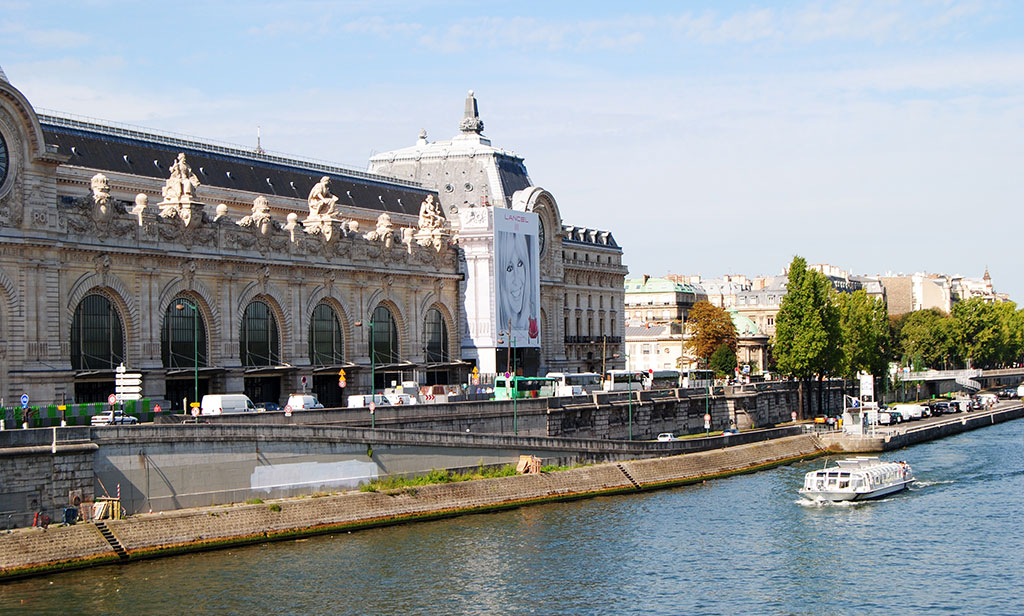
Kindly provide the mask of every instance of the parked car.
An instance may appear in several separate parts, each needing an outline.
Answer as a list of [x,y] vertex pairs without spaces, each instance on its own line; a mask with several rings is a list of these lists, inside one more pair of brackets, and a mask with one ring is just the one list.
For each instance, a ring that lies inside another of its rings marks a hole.
[[676,439],[673,433],[662,433],[657,436],[657,441],[662,442],[667,442],[676,440]]
[[901,404],[894,407],[904,418],[906,420],[911,421],[909,420],[921,419],[924,415],[924,406],[913,404]]
[[292,410],[309,409],[319,409],[325,407],[318,400],[315,394],[306,393],[302,394],[293,394],[289,396],[287,404]]
[[880,425],[892,425],[898,422],[895,416],[899,414],[886,411],[882,411],[877,413],[877,420]]
[[932,414],[935,416],[940,416],[946,414],[950,414],[954,412],[951,407],[949,403],[943,401],[941,402],[934,402],[931,404]]
[[138,418],[126,414],[121,410],[107,410],[99,413],[91,418],[90,424],[94,426],[99,426],[120,424],[133,425],[138,423]]
[[1017,397],[1017,390],[1014,388],[1003,388],[998,390],[997,394],[999,398],[1013,398]]
[[274,412],[282,410],[280,406],[277,402],[261,402],[256,405],[257,412]]

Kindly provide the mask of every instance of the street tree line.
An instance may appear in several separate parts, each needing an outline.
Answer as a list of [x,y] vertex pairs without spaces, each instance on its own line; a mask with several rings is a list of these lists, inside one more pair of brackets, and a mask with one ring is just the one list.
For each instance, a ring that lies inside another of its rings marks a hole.
[[921,369],[988,368],[1019,362],[1024,355],[1024,311],[1011,302],[991,304],[978,297],[955,304],[950,315],[934,310],[922,310],[890,318],[885,303],[881,298],[871,298],[862,289],[849,294],[835,291],[824,274],[807,268],[806,261],[797,255],[790,265],[786,292],[777,315],[772,355],[777,372],[798,380],[801,415],[805,408],[806,384],[830,377],[854,378],[858,372],[866,372],[878,378],[883,390],[887,387],[890,363]]

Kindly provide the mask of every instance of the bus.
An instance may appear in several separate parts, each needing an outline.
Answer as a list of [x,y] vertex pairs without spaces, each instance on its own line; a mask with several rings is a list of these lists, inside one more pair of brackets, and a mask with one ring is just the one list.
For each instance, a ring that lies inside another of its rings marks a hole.
[[682,388],[705,388],[714,386],[714,372],[711,370],[688,370],[682,374]]
[[547,378],[553,378],[558,381],[557,392],[557,396],[570,396],[583,395],[601,391],[602,387],[601,375],[592,372],[576,373],[568,373],[553,372],[546,374]]
[[529,377],[513,376],[509,378],[502,376],[497,376],[494,381],[494,394],[491,400],[500,400],[534,398],[555,396],[558,380],[554,378],[540,377]]
[[647,381],[647,372],[631,370],[609,370],[605,372],[603,383],[603,390],[607,391],[640,390],[647,389],[646,385]]
[[681,375],[679,371],[675,370],[655,370],[649,373],[649,379],[648,389],[675,389],[680,387],[680,383]]

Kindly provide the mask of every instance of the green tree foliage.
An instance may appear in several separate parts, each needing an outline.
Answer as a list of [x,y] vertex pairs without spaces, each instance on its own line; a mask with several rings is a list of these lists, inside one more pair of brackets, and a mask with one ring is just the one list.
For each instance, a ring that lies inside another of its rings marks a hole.
[[835,299],[838,309],[842,342],[842,358],[839,372],[845,377],[854,378],[858,372],[863,371],[878,377],[886,374],[889,357],[889,323],[888,312],[884,301],[880,298],[870,298],[864,290],[858,290],[851,294],[837,293]]
[[1019,322],[1014,303],[994,304],[987,303],[983,298],[973,298],[953,305],[951,335],[959,354],[969,367],[990,367],[1011,361],[1020,355],[1019,347],[1015,348],[1014,342],[1020,334],[1011,330]]
[[699,301],[693,305],[689,313],[688,322],[690,337],[686,344],[689,351],[706,365],[710,359],[711,355],[722,345],[728,346],[734,353],[737,346],[737,334],[731,317],[728,312],[706,301]]
[[786,294],[783,298],[776,320],[774,355],[778,370],[786,375],[805,380],[817,375],[835,372],[839,367],[841,358],[839,314],[831,298],[829,280],[820,273],[806,268],[806,261],[797,255],[790,265]]
[[728,376],[732,375],[737,365],[737,360],[735,351],[726,344],[722,344],[712,354],[709,361],[709,367],[715,372],[716,376]]
[[948,315],[936,309],[929,309],[916,311],[895,317],[892,321],[892,333],[894,344],[894,359],[905,365],[917,370],[929,368],[938,369],[945,369],[953,365],[957,360],[956,348],[952,338],[952,320]]
[[807,269],[805,260],[797,255],[790,265],[786,292],[776,319],[774,354],[778,370],[782,373],[800,379],[799,394],[800,415],[805,417],[805,383],[816,375],[820,378],[837,371],[840,367],[842,355],[839,313],[832,299],[831,286],[827,278],[821,273]]

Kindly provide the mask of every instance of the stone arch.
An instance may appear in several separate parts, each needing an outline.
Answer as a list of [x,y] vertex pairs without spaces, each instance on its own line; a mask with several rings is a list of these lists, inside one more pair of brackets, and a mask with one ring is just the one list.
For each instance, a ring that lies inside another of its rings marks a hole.
[[244,322],[245,309],[253,301],[258,299],[267,303],[278,322],[278,331],[280,338],[281,361],[287,361],[294,358],[294,340],[292,316],[286,305],[276,298],[285,296],[274,284],[262,285],[254,281],[244,289],[236,302],[234,323],[240,328]]
[[368,322],[372,317],[374,310],[379,306],[384,306],[391,312],[392,318],[394,318],[399,337],[399,351],[400,359],[407,360],[411,355],[412,343],[410,337],[408,320],[403,314],[396,303],[389,299],[384,298],[380,298],[376,301],[372,301],[380,296],[376,293],[371,296],[371,303],[368,303],[366,321]]
[[432,308],[436,308],[440,313],[448,332],[448,342],[449,354],[453,359],[458,355],[457,351],[460,347],[460,341],[456,326],[456,321],[448,307],[440,301],[434,301],[424,307],[420,314],[421,320],[426,318],[427,311]]
[[32,106],[21,92],[8,82],[0,79],[0,100],[9,111],[13,111],[12,115],[21,122],[21,137],[29,147],[28,156],[35,159],[46,155],[45,141],[39,120]]
[[209,288],[198,279],[193,279],[192,284],[184,277],[178,277],[167,283],[160,292],[158,298],[158,308],[161,312],[159,326],[163,328],[163,318],[170,303],[175,297],[184,295],[196,300],[197,304],[206,323],[208,352],[218,348],[223,339],[222,325],[219,307]]
[[332,307],[339,319],[343,337],[343,350],[345,358],[358,357],[358,351],[354,346],[353,321],[341,300],[334,296],[328,287],[321,285],[313,290],[306,303],[304,311],[305,324],[302,326],[304,331],[308,331],[309,321],[316,306],[322,303],[326,303]]
[[22,311],[21,301],[17,286],[5,270],[0,267],[0,291],[5,297],[7,305],[7,309],[6,314],[9,316],[20,315]]
[[69,291],[65,317],[69,332],[76,308],[86,296],[97,291],[104,293],[115,304],[122,316],[122,326],[125,330],[126,359],[135,359],[134,347],[139,339],[138,329],[140,325],[139,310],[134,298],[123,281],[115,274],[108,272],[101,273],[91,272],[82,276],[74,283]]
[[555,244],[555,238],[561,236],[562,226],[562,220],[557,203],[552,194],[543,188],[536,186],[532,186],[515,192],[512,201],[512,209],[516,210],[537,213],[541,218],[546,230],[546,238],[544,250],[541,256],[542,260],[548,260],[554,252],[547,250]]

